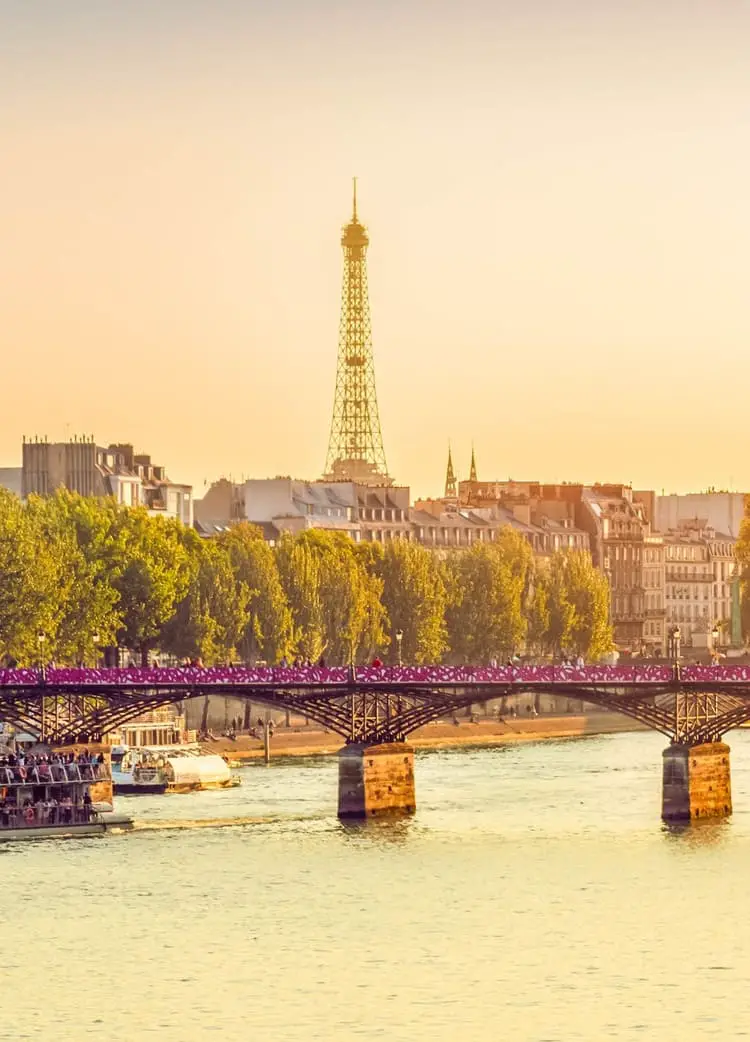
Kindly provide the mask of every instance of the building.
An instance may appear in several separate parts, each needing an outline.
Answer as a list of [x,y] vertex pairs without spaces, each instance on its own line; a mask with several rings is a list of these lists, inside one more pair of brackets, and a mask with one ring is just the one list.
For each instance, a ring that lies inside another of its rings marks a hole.
[[278,477],[271,479],[250,479],[240,483],[233,483],[223,479],[213,484],[204,497],[195,504],[196,528],[205,536],[216,534],[237,521],[246,521],[261,526],[268,541],[275,542],[283,532],[295,533],[311,528],[345,532],[355,540],[387,542],[392,539],[413,537],[409,516],[409,487],[379,486],[349,482],[307,482],[287,477]]
[[713,646],[715,629],[719,644],[727,645],[732,642],[733,586],[737,576],[735,553],[736,540],[728,534],[718,533],[703,521],[685,520],[677,527],[664,535],[665,589],[666,622],[667,632],[678,626],[683,648],[709,648]]
[[[643,571],[645,539],[651,532],[648,514],[648,494],[635,492],[628,486],[619,484],[586,486],[574,483],[550,484],[528,481],[503,481],[483,482],[471,480],[459,482],[459,502],[475,509],[493,504],[501,505],[518,519],[534,527],[534,548],[537,553],[549,554],[561,549],[589,551],[595,566],[604,572],[610,584],[611,617],[616,645],[623,651],[638,653],[644,648],[645,631],[645,592]],[[657,634],[663,630],[664,622],[655,616],[649,622],[648,631],[656,646]],[[654,604],[656,589],[649,592]]]
[[413,540],[427,547],[442,553],[460,549],[467,549],[478,543],[492,543],[496,541],[498,532],[503,526],[514,521],[511,515],[503,511],[501,519],[499,512],[486,511],[482,512],[458,507],[454,502],[439,500],[418,500],[410,513],[410,519],[413,530]]
[[644,551],[650,528],[643,503],[635,498],[630,485],[596,485],[584,489],[584,500],[590,511],[596,528],[592,542],[592,556],[596,565],[602,568],[610,583],[611,618],[616,646],[622,651],[640,654],[645,646],[645,612]]
[[[410,507],[410,488],[395,485],[376,486],[351,482],[307,482],[285,477],[271,479],[252,479],[237,484],[222,478],[211,486],[204,497],[195,503],[195,527],[205,537],[217,535],[239,521],[246,521],[260,526],[267,541],[275,543],[284,531],[295,533],[311,528],[346,532],[354,541],[386,543],[395,540],[414,541],[432,549],[443,551],[468,548],[478,542],[493,542],[502,528],[509,526],[521,532],[537,552],[545,546],[546,533],[498,505],[472,510],[439,500],[423,500]],[[562,531],[554,538],[563,538]]]
[[360,538],[365,541],[386,543],[397,539],[410,540],[414,539],[414,527],[411,517],[410,502],[410,488],[403,486],[380,486],[356,485],[354,488],[357,506],[357,518],[360,528]]
[[150,455],[135,454],[131,444],[120,444],[109,448],[108,452],[114,451],[123,462],[125,469],[140,478],[139,500],[152,516],[167,516],[177,519],[187,526],[192,526],[193,520],[192,486],[175,483],[168,478],[164,467],[153,464]]
[[[524,532],[536,554],[550,555],[558,550],[574,550],[591,551],[591,538],[589,530],[595,527],[583,498],[583,485],[545,485],[537,482],[521,481],[505,481],[483,482],[471,478],[459,483],[459,500],[462,505],[476,510],[499,509],[510,515],[518,526],[523,526]],[[472,451],[472,473],[477,474]]]
[[22,467],[6,467],[0,469],[0,487],[9,491],[20,497],[22,494]]
[[53,443],[43,440],[24,441],[22,448],[22,494],[24,498],[31,494],[44,496],[53,494],[56,489],[64,487],[83,496],[114,497],[119,504],[126,506],[142,506],[153,516],[172,517],[187,525],[193,525],[192,486],[173,483],[167,476],[163,467],[152,464],[150,456],[135,454],[131,444],[111,444],[106,448],[96,445],[93,439],[83,438],[67,442]]
[[643,583],[644,623],[642,651],[649,656],[660,656],[667,653],[667,613],[665,601],[665,554],[664,537],[661,533],[651,532],[644,537],[643,556]]
[[725,533],[735,540],[739,537],[741,524],[745,510],[746,493],[708,491],[707,492],[681,495],[674,494],[655,496],[655,508],[654,527],[663,532],[678,529],[683,521],[699,520],[716,531]]

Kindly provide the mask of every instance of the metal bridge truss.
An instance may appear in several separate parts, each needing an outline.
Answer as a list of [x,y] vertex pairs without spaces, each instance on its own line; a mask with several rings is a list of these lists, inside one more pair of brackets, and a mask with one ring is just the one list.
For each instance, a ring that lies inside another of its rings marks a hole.
[[577,684],[503,685],[477,685],[439,688],[419,685],[367,686],[353,684],[302,687],[218,685],[148,688],[95,689],[84,695],[58,691],[51,686],[0,689],[0,718],[40,735],[47,742],[61,745],[79,741],[94,741],[150,710],[198,696],[231,697],[303,715],[344,738],[347,743],[376,744],[404,740],[415,730],[442,717],[453,717],[459,709],[491,700],[532,693],[555,695],[596,705],[624,714],[669,737],[674,742],[693,744],[719,740],[726,732],[750,719],[750,688],[704,691],[698,685],[626,686],[618,688]]

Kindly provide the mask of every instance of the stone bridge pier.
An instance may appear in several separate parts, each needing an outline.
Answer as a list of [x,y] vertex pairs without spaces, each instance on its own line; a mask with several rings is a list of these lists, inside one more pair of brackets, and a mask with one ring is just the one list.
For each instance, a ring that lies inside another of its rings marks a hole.
[[662,818],[668,822],[687,822],[701,819],[726,817],[732,813],[730,762],[730,748],[720,740],[695,744],[676,742],[663,751],[663,761]]
[[404,741],[375,744],[354,743],[344,746],[339,753],[339,791],[338,814],[341,819],[363,819],[379,816],[412,814],[416,808],[413,747]]
[[722,740],[723,735],[735,719],[740,722],[747,717],[748,708],[745,702],[713,692],[681,689],[674,693],[672,706],[673,716],[672,744],[663,752],[662,818],[669,823],[728,817],[732,813],[730,749]]

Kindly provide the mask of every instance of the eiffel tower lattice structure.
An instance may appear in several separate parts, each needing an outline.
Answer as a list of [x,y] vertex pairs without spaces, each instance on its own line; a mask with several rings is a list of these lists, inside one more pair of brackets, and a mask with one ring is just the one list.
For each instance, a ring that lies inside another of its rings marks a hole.
[[344,267],[337,371],[333,413],[324,479],[331,481],[350,481],[373,486],[393,485],[388,474],[378,412],[372,344],[366,257],[369,240],[366,230],[357,217],[356,177],[354,182],[352,219],[343,229],[341,242],[344,255]]

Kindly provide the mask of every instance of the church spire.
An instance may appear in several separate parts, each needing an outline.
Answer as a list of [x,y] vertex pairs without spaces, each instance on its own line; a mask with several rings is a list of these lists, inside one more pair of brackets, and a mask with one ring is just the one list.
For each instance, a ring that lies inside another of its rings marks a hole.
[[475,457],[475,453],[473,443],[472,445],[472,449],[470,469],[469,482],[478,482]]
[[457,498],[457,484],[452,461],[451,449],[449,444],[448,457],[444,495],[446,499],[453,499]]

